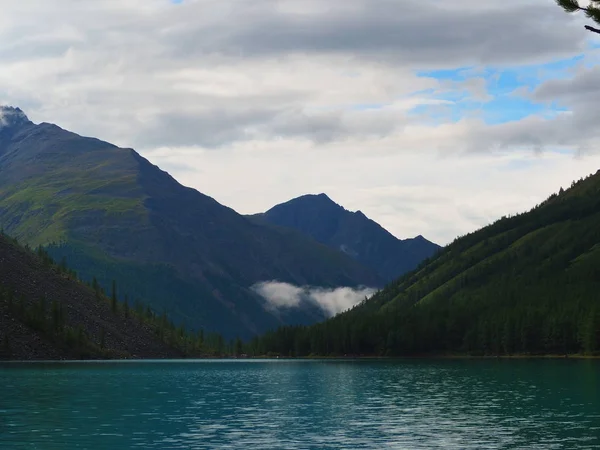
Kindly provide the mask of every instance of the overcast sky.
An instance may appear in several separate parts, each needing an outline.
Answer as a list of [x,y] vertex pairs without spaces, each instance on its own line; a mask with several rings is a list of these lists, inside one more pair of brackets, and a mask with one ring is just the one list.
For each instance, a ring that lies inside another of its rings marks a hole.
[[423,235],[443,245],[506,214],[527,210],[563,186],[600,168],[598,105],[600,94],[600,36],[584,30],[585,17],[567,15],[550,0],[311,0],[2,0],[0,15],[0,104],[19,106],[36,122],[52,122],[73,131],[133,148],[178,179],[242,213],[255,213],[302,194],[324,192],[348,209],[362,211],[401,238]]

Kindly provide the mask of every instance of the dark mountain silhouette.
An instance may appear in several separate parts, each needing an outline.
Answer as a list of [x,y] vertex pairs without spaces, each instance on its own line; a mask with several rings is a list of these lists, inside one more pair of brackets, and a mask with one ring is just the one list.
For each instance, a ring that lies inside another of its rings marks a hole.
[[364,265],[376,271],[384,278],[389,281],[415,268],[420,262],[436,253],[441,247],[420,236],[410,239],[399,240],[378,224],[364,215],[361,211],[351,212],[334,202],[325,194],[302,196],[276,206],[264,213],[251,217],[273,224],[293,228],[332,248],[342,251]]

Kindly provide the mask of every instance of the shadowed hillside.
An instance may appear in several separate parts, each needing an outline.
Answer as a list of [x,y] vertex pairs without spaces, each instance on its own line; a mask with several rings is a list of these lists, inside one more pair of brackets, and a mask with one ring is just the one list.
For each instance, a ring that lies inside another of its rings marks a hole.
[[264,213],[251,216],[258,220],[281,226],[293,228],[336,250],[340,250],[367,267],[373,269],[388,282],[413,269],[423,260],[435,254],[441,247],[420,236],[415,238],[402,240],[398,239],[378,224],[364,215],[361,211],[351,212],[334,202],[325,194],[302,196],[276,206]]
[[49,123],[33,124],[20,109],[3,107],[0,128],[0,223],[8,233],[33,246],[44,245],[56,261],[66,257],[68,264],[87,281],[95,275],[103,286],[108,286],[114,278],[129,298],[142,298],[158,311],[164,310],[176,321],[196,330],[202,327],[220,332],[229,337],[250,336],[285,323],[312,323],[325,317],[318,307],[274,314],[265,308],[263,299],[250,288],[260,281],[277,280],[294,284],[330,287],[363,285],[377,287],[384,283],[380,276],[342,253],[333,250],[293,230],[257,224],[195,190],[185,187],[131,149],[123,149],[97,139],[81,137]]
[[529,212],[500,219],[495,223],[456,240],[435,257],[424,263],[416,270],[398,279],[367,301],[325,323],[311,327],[283,328],[254,342],[255,351],[302,355],[321,354],[407,355],[428,353],[465,352],[477,354],[553,353],[597,353],[600,349],[600,172],[572,184],[571,188],[553,195]]
[[69,274],[21,247],[0,234],[0,359],[58,359],[136,357],[152,358],[179,357],[182,353],[161,341],[153,328],[120,311],[114,311],[109,303],[102,300],[94,290],[75,280]]

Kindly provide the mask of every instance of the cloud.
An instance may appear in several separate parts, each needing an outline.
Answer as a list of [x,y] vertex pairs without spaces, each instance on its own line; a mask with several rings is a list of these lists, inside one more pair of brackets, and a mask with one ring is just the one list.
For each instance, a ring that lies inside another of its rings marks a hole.
[[4,128],[4,127],[13,125],[16,123],[25,122],[29,121],[26,115],[20,108],[7,107],[0,105],[0,129]]
[[268,302],[267,306],[275,309],[282,308],[288,308],[297,307],[301,304],[304,291],[303,289],[287,283],[273,281],[271,282],[264,282],[258,283],[251,288],[263,297]]
[[331,317],[352,307],[364,299],[373,295],[376,291],[376,289],[364,287],[360,288],[342,287],[331,289],[309,286],[298,287],[287,283],[275,281],[257,283],[251,288],[266,300],[265,308],[275,310],[285,308],[297,308],[305,304],[315,305],[321,308],[325,314]]
[[36,122],[51,122],[81,134],[98,137],[124,147],[133,147],[154,163],[169,169],[175,177],[243,213],[259,212],[297,195],[325,191],[346,207],[361,210],[402,239],[420,234],[443,244],[504,214],[525,210],[555,190],[597,169],[599,136],[594,121],[599,57],[596,36],[581,27],[588,20],[580,14],[567,15],[550,0],[507,0],[501,4],[476,0],[409,0],[405,1],[331,0],[255,0],[191,0],[177,3],[167,0],[102,0],[85,2],[73,0],[5,0],[0,17],[0,104],[18,105]]
[[[229,1],[203,21],[192,13],[205,11],[209,3],[202,1],[189,6],[185,17],[180,16],[181,24],[169,33],[169,42],[177,42],[176,50],[179,55],[215,53],[253,58],[269,57],[273,55],[307,54],[348,55],[368,61],[442,66],[453,65],[457,59],[474,63],[499,63],[528,61],[580,49],[584,39],[583,35],[578,42],[572,38],[577,21],[566,16],[549,2],[511,1],[500,5],[470,0],[447,3],[434,0],[410,0],[402,2],[382,0],[374,4],[367,0],[330,0],[326,4],[313,0],[290,0],[274,3],[268,0],[259,0],[251,3],[243,1]],[[557,29],[546,26],[551,21],[556,21],[560,16],[563,26]]]
[[355,289],[348,287],[340,287],[332,290],[321,288],[309,288],[309,297],[315,302],[327,313],[331,316],[335,315],[349,309],[363,300],[372,296],[378,290],[366,287],[359,289]]
[[[498,152],[494,154],[479,151],[462,157],[431,152],[393,152],[388,149],[401,149],[402,141],[398,138],[388,138],[361,144],[328,144],[317,146],[287,139],[276,142],[263,141],[238,145],[223,151],[165,148],[149,152],[148,156],[161,166],[167,162],[174,162],[196,169],[184,171],[172,169],[182,183],[216,195],[216,199],[241,213],[248,214],[266,211],[274,205],[304,194],[324,192],[348,209],[361,211],[401,239],[421,235],[440,244],[449,243],[457,236],[491,223],[503,215],[526,211],[572,181],[596,171],[600,165],[600,155],[575,156],[570,152],[536,154],[528,150]],[[445,141],[443,135],[432,135],[431,140]]]
[[[0,38],[4,44],[0,50],[0,99],[25,108],[33,119],[56,122],[75,131],[142,149],[161,146],[199,146],[218,149],[236,142],[286,138],[307,139],[316,143],[353,139],[375,139],[401,132],[414,118],[408,115],[407,101],[430,105],[433,99],[427,94],[414,97],[415,92],[465,89],[479,102],[489,98],[482,85],[483,79],[465,79],[460,87],[414,76],[417,70],[472,66],[529,64],[584,51],[587,35],[577,28],[580,18],[566,15],[550,1],[514,0],[498,5],[472,0],[447,3],[435,0],[379,1],[376,5],[366,0],[333,0],[323,3],[312,0],[257,1],[223,0],[217,9],[209,0],[197,0],[175,5],[166,0],[109,0],[94,2],[24,0],[10,1],[3,5],[3,17],[0,21]],[[383,105],[377,111],[354,108],[359,104]],[[36,12],[23,16],[23,7]]]

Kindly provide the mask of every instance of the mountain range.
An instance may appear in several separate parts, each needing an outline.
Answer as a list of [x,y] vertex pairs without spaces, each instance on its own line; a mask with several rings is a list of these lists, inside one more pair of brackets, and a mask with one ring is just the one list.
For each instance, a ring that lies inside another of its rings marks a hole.
[[[317,286],[325,288],[370,286],[380,288],[389,278],[389,272],[380,270],[331,247],[331,242],[318,242],[309,230],[284,226],[243,216],[198,191],[184,186],[131,149],[122,148],[94,138],[83,137],[49,123],[33,124],[19,108],[0,107],[0,224],[7,233],[32,246],[43,245],[56,260],[65,259],[84,281],[94,278],[105,288],[116,280],[119,298],[142,299],[158,312],[165,312],[174,320],[192,329],[204,328],[223,333],[226,337],[248,337],[280,325],[313,323],[326,317],[326,312],[314,305],[292,310],[273,310],[265,307],[265,299],[252,288],[258,283],[274,280],[300,286]],[[407,265],[398,264],[399,271],[416,263],[412,254]]]
[[392,282],[372,297],[350,310],[322,323],[308,327],[285,327],[253,342],[256,354],[310,355],[409,355],[461,353],[480,355],[543,354],[565,355],[578,353],[599,354],[600,348],[600,171],[593,175],[574,182],[568,190],[561,189],[528,212],[503,218],[488,226],[457,239],[419,267]]

